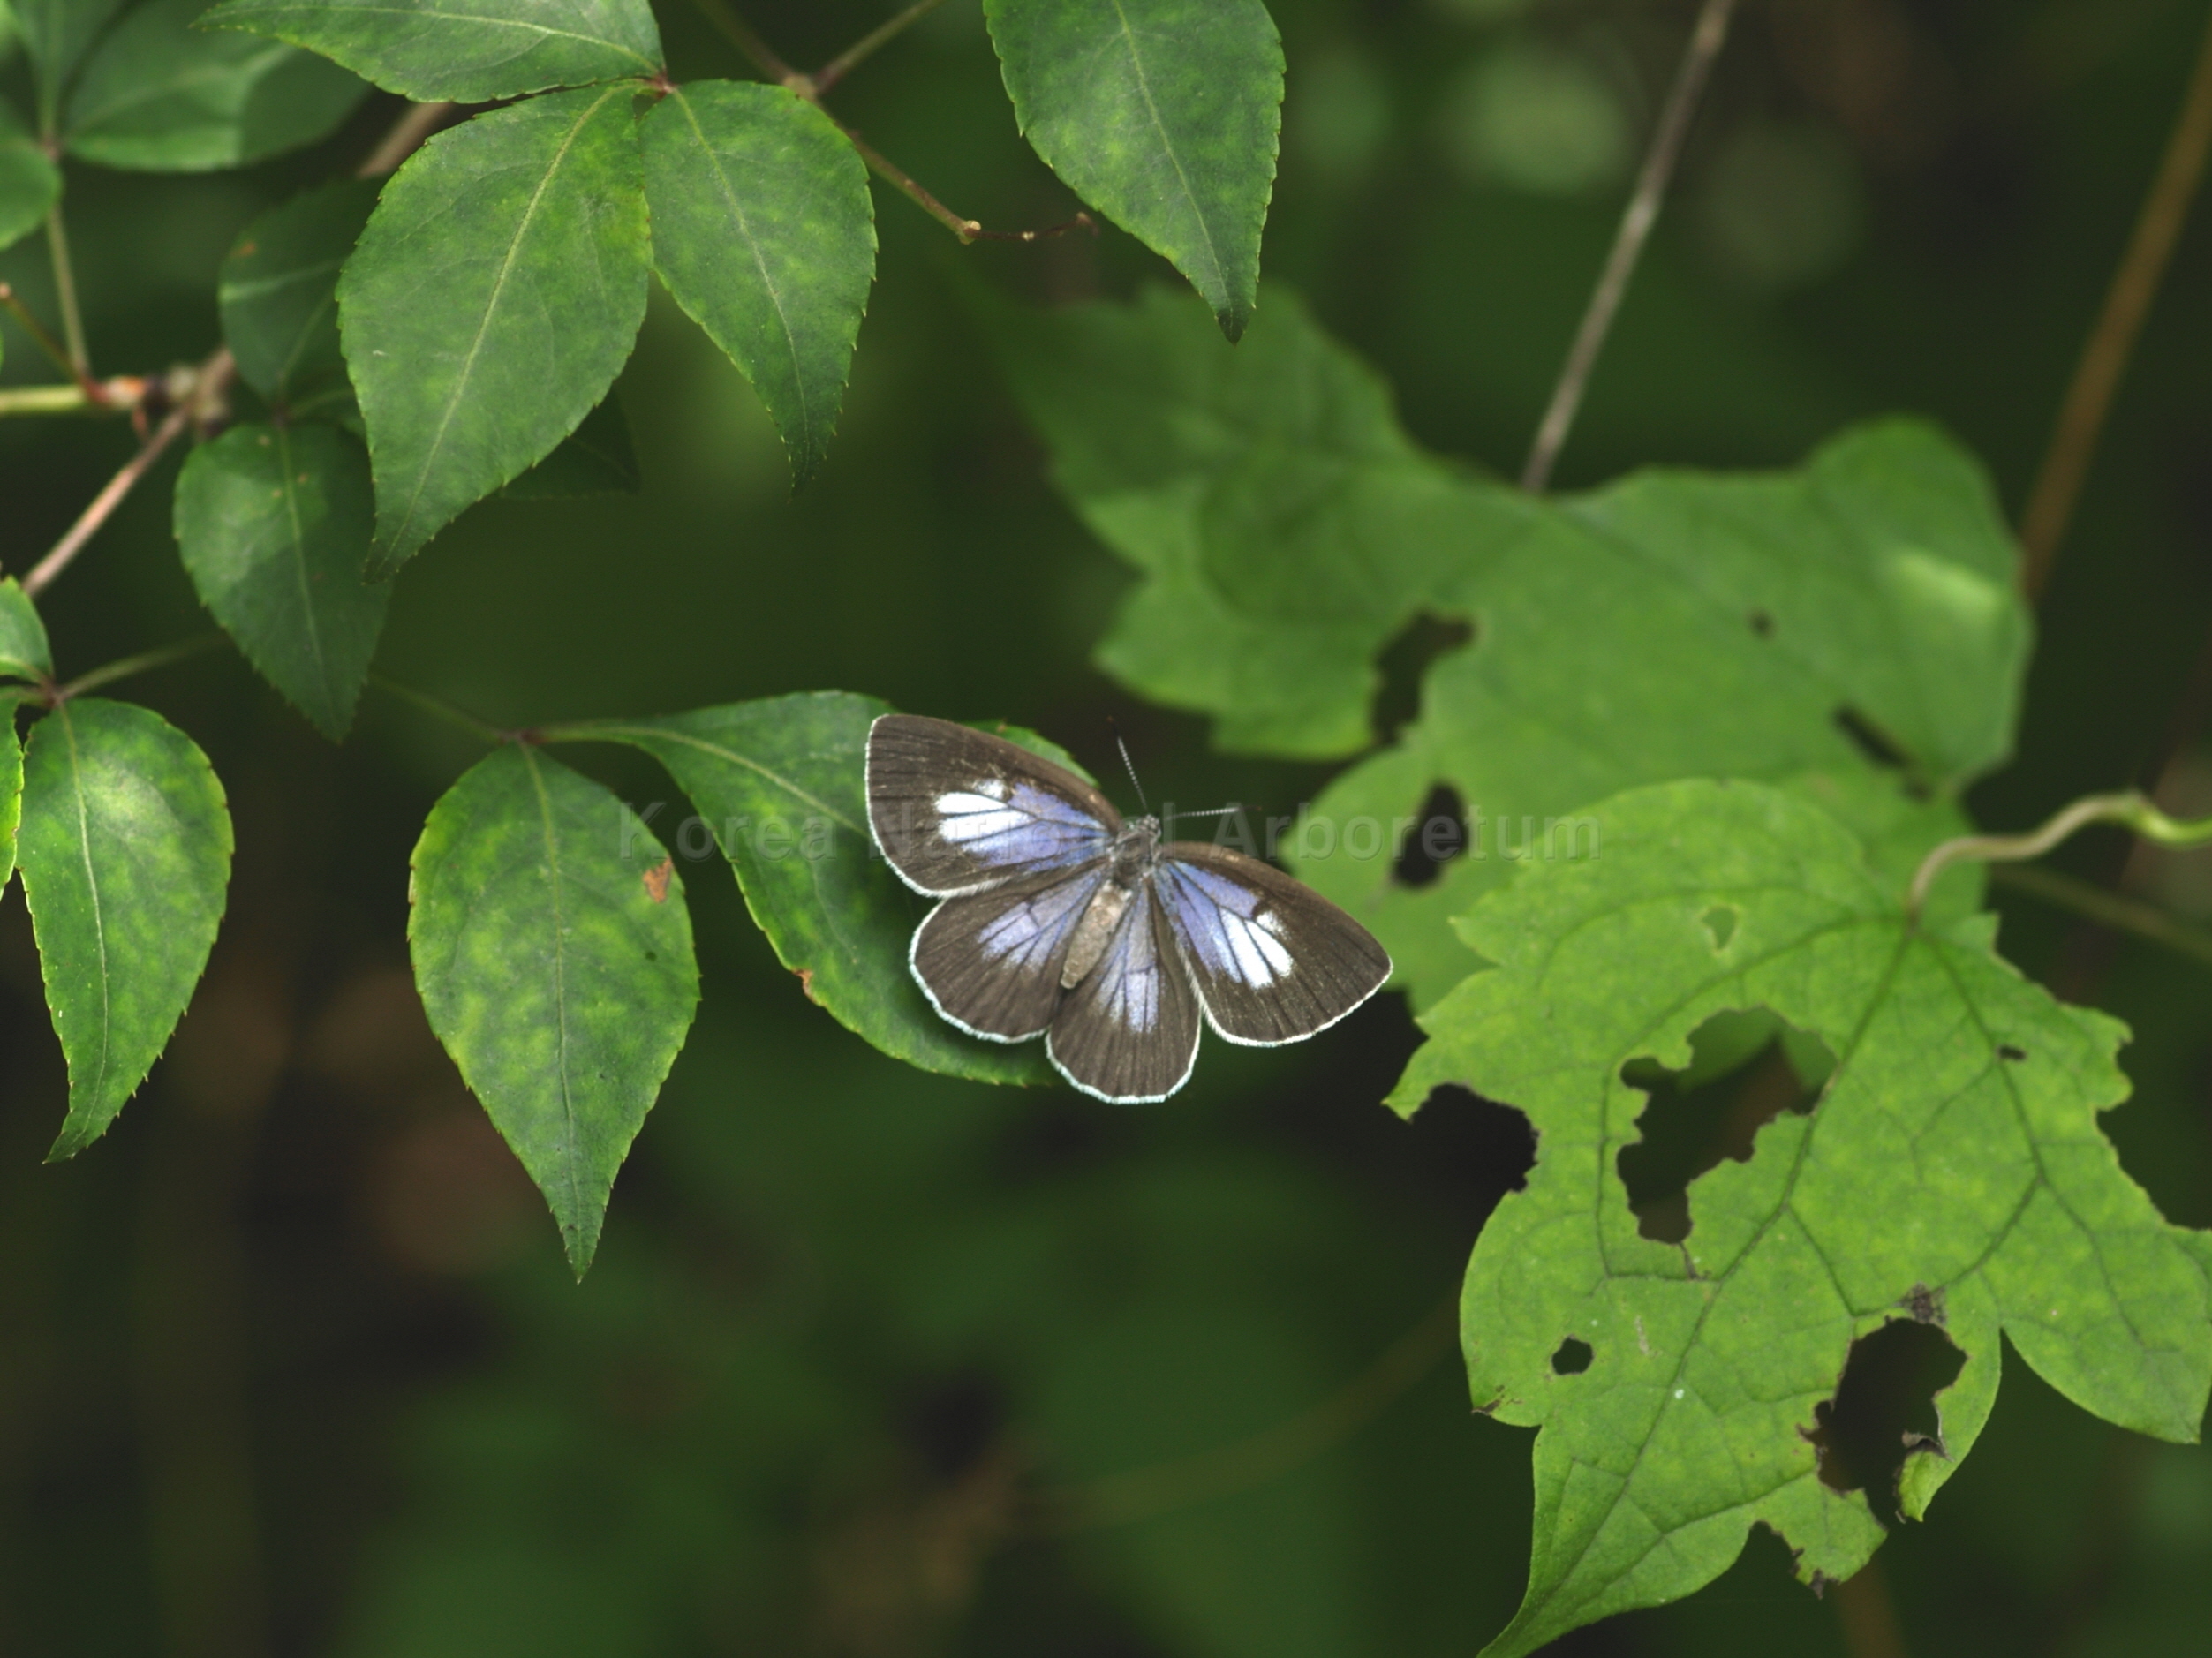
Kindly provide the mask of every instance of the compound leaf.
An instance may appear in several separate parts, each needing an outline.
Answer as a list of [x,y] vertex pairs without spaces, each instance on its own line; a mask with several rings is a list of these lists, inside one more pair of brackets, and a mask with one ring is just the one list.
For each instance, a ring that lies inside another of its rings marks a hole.
[[62,186],[59,170],[5,103],[0,103],[0,249],[10,245],[39,226],[59,197]]
[[69,1067],[69,1112],[49,1159],[71,1156],[102,1134],[165,1045],[205,966],[224,907],[233,836],[222,788],[199,747],[150,711],[132,705],[83,697],[61,703],[33,728],[26,757],[19,854],[50,1013]]
[[[1506,1422],[1536,1426],[1535,1541],[1525,1603],[1488,1653],[1508,1658],[1612,1612],[1681,1597],[1727,1568],[1755,1521],[1781,1533],[1809,1580],[1850,1577],[1884,1534],[1863,1497],[1823,1483],[1813,1440],[1855,1340],[1897,1319],[1938,1324],[1965,1359],[1957,1382],[1937,1395],[1941,1435],[1908,1456],[1899,1498],[1914,1516],[1971,1448],[1995,1393],[2000,1332],[2053,1388],[2106,1420],[2169,1440],[2194,1440],[2212,1379],[2206,1236],[2168,1225],[2120,1166],[2095,1118],[2125,1098],[2116,1021],[2059,1005],[1993,954],[1991,917],[1915,929],[1838,824],[1798,798],[1758,785],[1687,781],[1628,792],[1589,808],[1603,839],[1598,857],[1531,864],[1462,918],[1466,942],[1490,961],[1421,1019],[1429,1036],[1392,1099],[1409,1112],[1438,1084],[1456,1083],[1526,1112],[1539,1147],[1526,1188],[1505,1198],[1477,1240],[1462,1300],[1462,1336],[1475,1402]],[[1687,1067],[1692,1031],[1714,1014],[1756,1008],[1824,1043],[1838,1064],[1808,1113],[1784,1112],[1760,1130],[1748,1162],[1725,1160],[1688,1184],[1689,1232],[1680,1245],[1643,1235],[1618,1170],[1645,1101],[1622,1068],[1641,1059]],[[1582,1368],[1554,1362],[1570,1339],[1587,1348]]]
[[[1418,1004],[1434,999],[1475,965],[1446,923],[1582,803],[1632,785],[1687,775],[1731,775],[1787,785],[1843,817],[1899,886],[1929,844],[1960,830],[1958,792],[2008,752],[2030,630],[2012,582],[2015,549],[1978,466],[1928,426],[1889,420],[1845,433],[1794,471],[1733,476],[1650,470],[1584,495],[1540,501],[1421,451],[1402,432],[1374,374],[1280,298],[1236,353],[1222,355],[1182,308],[1159,297],[1004,322],[1008,364],[1075,509],[1143,577],[1098,652],[1102,665],[1147,696],[1213,714],[1224,746],[1320,758],[1368,745],[1379,656],[1423,615],[1460,624],[1472,640],[1426,666],[1417,719],[1314,803],[1298,871],[1378,932]],[[1395,861],[1439,790],[1465,825],[1465,852],[1412,885]],[[1938,888],[1939,915],[1972,908],[1978,878],[1960,870]],[[1375,830],[1346,849],[1351,824]]]
[[243,379],[266,399],[294,415],[352,404],[337,328],[336,292],[337,277],[376,204],[377,185],[368,180],[344,180],[305,192],[253,219],[220,268],[217,294],[224,335]]
[[359,78],[318,57],[283,44],[228,33],[205,34],[191,26],[204,7],[201,0],[155,0],[128,14],[92,52],[68,102],[62,133],[72,155],[120,169],[155,171],[199,171],[238,166],[313,142],[336,129],[369,89]]
[[647,0],[228,0],[205,14],[203,26],[250,31],[291,42],[335,60],[385,89],[419,102],[487,102],[551,88],[657,74],[661,68],[661,45]]
[[676,88],[641,124],[646,192],[651,205],[655,268],[675,298],[746,374],[782,435],[796,483],[804,483],[820,465],[834,428],[850,358],[873,276],[876,241],[865,167],[852,145],[822,111],[781,87],[708,81]]
[[[907,968],[909,941],[930,904],[904,887],[874,848],[867,825],[863,782],[867,727],[889,705],[858,695],[830,691],[736,704],[653,719],[600,721],[569,728],[567,735],[625,742],[662,762],[705,821],[698,850],[708,830],[732,865],[749,908],[784,965],[798,976],[805,993],[841,1023],[885,1052],[926,1070],[1000,1082],[1044,1082],[1053,1076],[1037,1044],[1006,1046],[970,1038],[936,1015]],[[697,855],[679,835],[678,851]]]
[[0,578],[0,675],[32,681],[51,674],[52,667],[50,650],[42,618],[15,577]]
[[[609,791],[527,746],[505,746],[465,773],[434,807],[413,854],[409,937],[415,976],[431,1025],[493,1121],[549,1202],[573,1269],[580,1277],[595,1253],[613,1181],[684,1039],[698,1001],[698,976],[682,883],[652,835],[624,821],[627,808]],[[636,857],[626,861],[616,848],[625,834]]]
[[366,427],[376,487],[379,527],[371,575],[387,576],[460,511],[544,458],[601,401],[629,353],[645,308],[647,283],[646,219],[630,87],[552,94],[479,117],[431,139],[390,180],[338,283],[341,335]]
[[335,427],[312,423],[291,426],[243,424],[194,451],[178,477],[173,522],[183,561],[204,604],[260,673],[333,741],[342,740],[351,722],[384,621],[390,585],[366,584],[362,574],[373,523],[373,499],[366,457],[356,438]]
[[985,11],[1017,119],[1037,154],[1077,193],[1171,261],[1212,308],[1221,331],[1234,343],[1243,333],[1256,300],[1261,239],[1276,169],[1284,62],[1280,37],[1262,0],[986,0]]

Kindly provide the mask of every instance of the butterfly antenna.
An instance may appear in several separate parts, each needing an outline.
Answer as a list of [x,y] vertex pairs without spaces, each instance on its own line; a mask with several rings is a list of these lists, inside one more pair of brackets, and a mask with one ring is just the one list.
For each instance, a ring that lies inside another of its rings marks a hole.
[[1126,743],[1119,730],[1117,723],[1110,714],[1107,722],[1142,806],[1149,812],[1149,805]]
[[1166,829],[1172,831],[1174,821],[1184,818],[1216,818],[1239,813],[1247,809],[1242,803],[1234,803],[1220,808],[1197,811],[1169,811]]

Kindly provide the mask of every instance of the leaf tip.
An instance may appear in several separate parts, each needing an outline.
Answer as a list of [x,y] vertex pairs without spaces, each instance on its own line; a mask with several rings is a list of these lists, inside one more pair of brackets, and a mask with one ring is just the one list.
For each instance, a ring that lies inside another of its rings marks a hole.
[[1250,306],[1233,305],[1215,311],[1216,320],[1227,343],[1234,345],[1239,343],[1246,331],[1250,317]]

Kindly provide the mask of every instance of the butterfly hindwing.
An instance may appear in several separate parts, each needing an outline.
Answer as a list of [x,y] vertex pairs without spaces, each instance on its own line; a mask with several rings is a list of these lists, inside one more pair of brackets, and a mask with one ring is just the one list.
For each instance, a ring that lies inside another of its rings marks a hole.
[[1106,864],[1101,859],[1073,874],[1055,872],[1020,878],[978,893],[946,899],[934,908],[915,932],[910,957],[913,973],[940,1013],[971,1034],[1009,1043],[1034,1037],[1050,1027],[1062,998],[1061,973],[1076,923],[1106,878]]
[[1197,1000],[1149,882],[1140,882],[1131,892],[1128,908],[1097,966],[1066,994],[1047,1037],[1048,1054],[1054,1064],[1078,1089],[1113,1104],[1151,1103],[1165,1099],[1183,1086],[1195,1063],[1202,1021]]
[[1337,1021],[1372,995],[1391,974],[1391,959],[1371,935],[1343,910],[1288,876],[1239,852],[1200,843],[1178,842],[1163,848],[1152,880],[1166,923],[1215,1031],[1228,1040],[1249,1045],[1276,1045],[1302,1039]]
[[1078,867],[1109,852],[1122,821],[1103,795],[1073,773],[1007,740],[946,721],[894,713],[876,719],[867,742],[866,786],[870,822],[879,847],[909,886],[940,896],[977,892],[1014,878]]

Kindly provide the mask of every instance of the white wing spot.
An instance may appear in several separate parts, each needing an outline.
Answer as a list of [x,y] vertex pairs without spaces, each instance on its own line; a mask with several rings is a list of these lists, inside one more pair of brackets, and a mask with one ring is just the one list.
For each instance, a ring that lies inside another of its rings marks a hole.
[[1230,958],[1229,968],[1241,981],[1257,990],[1289,976],[1295,963],[1292,955],[1280,940],[1281,923],[1273,912],[1263,909],[1249,919],[1224,910],[1219,916]]
[[939,833],[945,838],[958,844],[1020,829],[1031,820],[1027,814],[1009,809],[1004,804],[1006,786],[995,779],[974,785],[972,791],[953,791],[939,796],[933,803],[940,818]]

